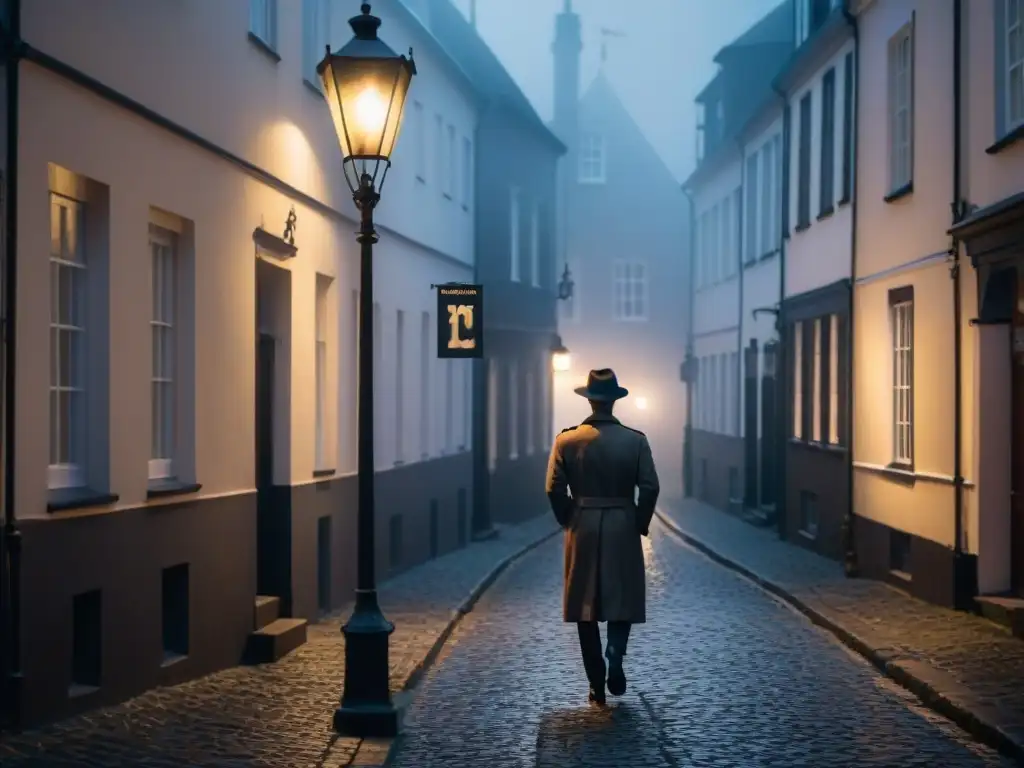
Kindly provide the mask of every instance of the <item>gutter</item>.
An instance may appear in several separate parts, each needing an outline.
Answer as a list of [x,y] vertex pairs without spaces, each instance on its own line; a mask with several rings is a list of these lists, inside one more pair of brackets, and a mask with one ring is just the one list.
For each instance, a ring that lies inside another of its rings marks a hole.
[[17,726],[20,720],[21,644],[20,615],[21,580],[21,537],[15,514],[15,420],[17,257],[19,126],[20,121],[19,106],[20,64],[25,47],[21,37],[21,0],[10,0],[8,37],[5,41],[6,115],[7,144],[6,148],[5,231],[3,274],[3,388],[3,533],[0,537],[2,560],[0,564],[0,623],[2,627],[2,672],[0,710],[4,724]]
[[855,304],[854,297],[857,269],[858,172],[859,134],[860,55],[859,46],[859,34],[856,17],[844,7],[843,16],[853,33],[854,86],[852,95],[853,131],[851,167],[851,179],[850,292],[847,325],[846,374],[847,381],[846,426],[847,502],[844,517],[842,536],[844,555],[844,572],[847,577],[857,577],[860,572],[855,543],[854,484],[855,476],[853,463],[854,447],[854,375]]
[[[960,271],[961,240],[953,234],[950,247],[950,273],[953,292],[953,356],[954,368],[953,461],[954,526],[953,569],[953,601],[955,609],[971,608],[977,584],[976,569],[972,575],[972,558],[963,551],[964,527],[963,512],[962,429],[963,406],[962,379],[962,305]],[[953,34],[953,174],[952,178],[953,198],[951,205],[954,226],[964,218],[967,208],[962,198],[962,46],[963,0],[953,0],[954,7]]]
[[778,312],[776,316],[776,329],[779,337],[776,355],[776,421],[777,427],[776,444],[775,521],[779,539],[786,539],[787,477],[786,463],[789,420],[787,378],[789,372],[785,315],[786,245],[789,238],[790,173],[791,159],[791,110],[786,93],[773,80],[771,87],[781,100],[783,107],[782,156],[779,160],[782,180],[780,216]]

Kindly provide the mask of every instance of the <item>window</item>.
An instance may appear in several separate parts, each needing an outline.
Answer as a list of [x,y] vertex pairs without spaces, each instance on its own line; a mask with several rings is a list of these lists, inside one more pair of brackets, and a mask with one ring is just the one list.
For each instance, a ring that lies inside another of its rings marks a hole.
[[508,366],[508,396],[509,400],[508,417],[509,428],[508,433],[508,459],[513,460],[518,458],[519,449],[518,440],[519,414],[519,391],[516,361],[509,361]]
[[420,372],[419,381],[420,403],[420,451],[421,459],[427,459],[430,453],[430,416],[431,406],[430,363],[431,317],[429,312],[421,312],[420,341]]
[[510,212],[509,216],[510,238],[510,279],[514,282],[520,282],[520,193],[518,189],[513,187],[510,191]]
[[277,0],[250,0],[250,33],[272,50],[277,51],[277,17],[278,13]]
[[532,366],[527,366],[525,373],[525,408],[526,412],[525,425],[526,429],[525,440],[526,455],[532,455],[535,448],[534,444],[536,427],[535,421],[537,408],[534,375],[533,376]]
[[772,192],[772,198],[774,205],[774,209],[771,219],[770,236],[770,246],[773,251],[779,249],[782,236],[783,206],[783,173],[782,168],[783,158],[781,134],[777,134],[771,142]]
[[404,363],[405,349],[404,338],[405,314],[403,310],[397,310],[396,319],[395,402],[395,463],[399,464],[404,462],[404,384],[405,378]]
[[889,41],[889,96],[890,114],[889,137],[890,191],[901,190],[912,183],[913,170],[913,23],[907,25]]
[[712,284],[717,283],[720,278],[719,266],[720,262],[719,253],[719,207],[716,205],[710,209],[708,216],[708,241],[707,268],[706,272],[708,279],[708,284]]
[[444,361],[445,365],[445,431],[444,440],[445,454],[454,450],[454,360],[448,359]]
[[86,420],[85,399],[85,369],[87,274],[84,223],[84,204],[61,195],[51,194],[50,202],[51,245],[50,250],[50,392],[49,487],[53,489],[84,486],[84,460]]
[[635,262],[616,261],[613,266],[613,312],[614,319],[620,321],[647,320],[647,285],[645,263]]
[[828,442],[835,445],[839,444],[839,316],[834,314],[830,316],[829,329],[829,409]]
[[423,103],[414,100],[412,112],[412,125],[415,147],[415,174],[418,181],[425,182],[427,173],[426,166],[427,149],[425,117]]
[[822,85],[821,133],[820,152],[819,215],[824,215],[833,211],[834,195],[835,125],[835,69],[831,68],[824,74]]
[[317,273],[316,279],[315,314],[315,447],[315,469],[328,469],[328,427],[329,411],[327,403],[328,393],[328,300],[331,278]]
[[447,147],[446,151],[447,167],[447,174],[446,193],[449,198],[453,198],[456,193],[456,181],[458,177],[457,166],[458,160],[456,140],[456,128],[452,125],[448,125],[447,130]]
[[808,0],[797,0],[795,3],[795,41],[797,47],[808,38],[810,33],[810,24]]
[[728,418],[729,425],[728,434],[738,436],[739,434],[739,414],[736,406],[739,393],[740,381],[739,356],[738,352],[732,352],[729,356],[729,379],[730,383],[726,407],[729,415]]
[[[759,153],[754,153],[747,158],[746,165],[746,176],[745,180],[746,190],[744,214],[745,222],[744,242],[745,260],[749,262],[754,261],[759,254],[758,233],[758,222],[759,204],[758,195],[760,191],[758,174],[759,168]],[[765,218],[765,212],[761,210],[761,216]],[[767,203],[767,198],[762,199]]]
[[778,175],[775,163],[775,142],[773,139],[766,142],[760,152],[761,158],[761,197],[760,238],[753,238],[757,241],[756,255],[760,256],[775,251],[775,242],[773,238],[774,230],[777,223],[777,208],[779,192],[776,188],[776,183]]
[[462,141],[462,206],[468,211],[472,197],[473,179],[473,163],[472,144],[470,138],[464,137]]
[[722,202],[720,221],[721,230],[719,256],[720,260],[719,273],[721,278],[726,279],[732,276],[735,257],[733,250],[734,239],[733,216],[732,198],[728,195]]
[[815,442],[822,442],[822,342],[822,318],[817,318],[813,321],[812,374],[812,390],[811,394],[812,420],[811,440]]
[[605,156],[605,147],[603,137],[592,134],[586,134],[581,137],[579,147],[579,183],[602,184],[606,182]]
[[914,457],[913,434],[913,295],[911,287],[890,291],[893,356],[894,464],[912,466]]
[[174,366],[176,350],[175,337],[176,315],[176,235],[172,232],[150,225],[149,236],[152,275],[151,338],[152,342],[151,399],[151,455],[149,463],[149,479],[162,479],[174,476],[175,410]]
[[540,287],[541,283],[540,264],[541,266],[540,251],[541,247],[540,236],[540,209],[539,204],[535,204],[531,211],[530,252],[531,260],[531,282],[534,287]]
[[852,199],[853,173],[853,125],[854,117],[853,112],[854,98],[854,53],[846,54],[844,62],[842,150],[842,182],[840,202],[848,202]]
[[498,374],[499,368],[499,361],[494,358],[486,359],[487,371],[487,418],[486,422],[487,434],[487,451],[489,472],[493,473],[496,469],[499,445],[498,440],[499,394],[500,378]]
[[723,353],[716,357],[717,363],[715,393],[717,402],[715,431],[720,434],[725,434],[726,428],[728,387],[727,372],[727,355]]
[[793,328],[793,367],[792,371],[793,381],[793,438],[802,439],[803,433],[803,322],[796,321]]
[[442,193],[447,171],[448,163],[445,155],[446,145],[445,141],[443,119],[440,114],[435,114],[434,121],[434,139],[435,147],[434,154],[435,172],[434,176]]
[[800,100],[798,163],[798,171],[797,230],[803,229],[810,225],[810,185],[811,163],[811,121],[812,95],[809,91]]
[[323,57],[328,40],[330,26],[329,17],[329,2],[325,0],[303,0],[302,10],[303,16],[303,78],[319,92],[322,88],[320,78],[317,73],[317,66]]
[[1024,124],[1024,30],[1020,0],[996,0],[995,6],[996,20],[996,33],[995,46],[996,126],[997,140]]

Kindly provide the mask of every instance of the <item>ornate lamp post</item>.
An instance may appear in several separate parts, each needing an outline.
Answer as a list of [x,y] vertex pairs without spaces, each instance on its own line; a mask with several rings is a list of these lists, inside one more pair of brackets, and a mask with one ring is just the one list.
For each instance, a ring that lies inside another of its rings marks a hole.
[[552,370],[555,372],[564,372],[569,370],[571,366],[571,359],[570,350],[564,346],[560,336],[556,336],[551,349],[552,357]]
[[355,36],[335,54],[329,48],[317,68],[344,157],[343,170],[361,218],[357,236],[360,247],[359,347],[358,370],[358,569],[355,608],[342,630],[346,640],[344,690],[339,708],[334,713],[335,730],[356,736],[391,736],[397,733],[398,716],[390,697],[388,645],[394,626],[385,618],[379,606],[375,582],[374,415],[373,382],[373,245],[378,238],[373,221],[373,212],[390,163],[390,157],[397,140],[407,93],[416,69],[410,49],[409,58],[397,54],[376,36],[382,20],[372,15],[369,3],[361,4],[361,14],[348,21]]

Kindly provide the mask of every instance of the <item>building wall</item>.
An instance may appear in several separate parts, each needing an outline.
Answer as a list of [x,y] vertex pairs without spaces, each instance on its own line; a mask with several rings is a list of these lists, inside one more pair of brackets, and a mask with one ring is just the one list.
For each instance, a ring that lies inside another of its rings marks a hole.
[[[191,14],[177,5],[151,9],[117,1],[85,17],[76,3],[49,0],[24,8],[27,43],[146,105],[199,137],[189,137],[105,99],[36,63],[22,63],[19,195],[18,417],[16,510],[24,531],[22,648],[26,683],[22,714],[29,723],[119,699],[238,663],[252,624],[258,570],[255,427],[256,332],[269,330],[276,338],[273,493],[285,612],[305,618],[349,602],[354,584],[356,495],[355,322],[358,251],[336,137],[321,97],[302,81],[302,14],[279,14],[278,62],[248,39],[248,2],[233,0]],[[416,133],[407,122],[384,193],[375,261],[379,356],[376,370],[378,511],[378,572],[387,575],[465,543],[472,489],[469,362],[436,360],[436,321],[427,315],[427,356],[421,356],[421,321],[436,305],[431,283],[472,280],[474,201],[446,197],[431,176],[417,179]],[[28,254],[48,254],[51,191],[86,201],[85,249],[89,265],[86,479],[94,491],[113,495],[100,505],[54,511],[47,488],[50,352],[50,265]],[[152,496],[149,485],[152,304],[148,225],[179,230],[176,474],[191,493]],[[465,137],[475,134],[475,108],[462,75],[439,57],[398,7],[382,3],[385,39],[399,51],[415,41],[420,72],[410,92]],[[72,627],[72,596],[100,590],[104,673],[98,688],[70,696]],[[188,564],[190,654],[166,667],[161,636],[161,569]],[[315,311],[318,275],[327,280],[326,451],[316,459]],[[256,251],[254,228],[279,234],[293,205],[297,216],[294,259]],[[329,606],[317,598],[318,525],[329,521]],[[157,61],[174,79],[125,61]],[[426,143],[426,166],[437,169],[436,144]],[[404,313],[401,366],[397,333],[399,309]],[[92,30],[88,38],[66,34],[72,28]],[[332,39],[350,34],[337,24]]]
[[[948,51],[953,39],[952,2],[930,3],[899,1],[872,4],[859,18],[861,52],[858,126],[859,138],[857,173],[858,208],[855,304],[856,329],[854,345],[854,502],[857,515],[947,547],[953,544],[953,430],[954,380],[950,351],[954,336],[951,285],[947,260],[952,192],[952,66]],[[913,189],[900,198],[885,200],[889,192],[889,45],[890,37],[914,20],[914,110]],[[913,467],[894,472],[892,335],[889,291],[908,285],[914,289]],[[971,380],[971,329],[964,327],[966,380]],[[973,317],[968,303],[963,317]]]

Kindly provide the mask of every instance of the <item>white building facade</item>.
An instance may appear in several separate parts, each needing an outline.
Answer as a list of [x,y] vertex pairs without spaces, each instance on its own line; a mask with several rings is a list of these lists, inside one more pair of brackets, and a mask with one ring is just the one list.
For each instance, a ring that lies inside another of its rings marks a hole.
[[784,537],[835,558],[842,558],[848,549],[849,509],[848,401],[853,179],[856,60],[854,28],[841,3],[795,0],[795,53],[774,84],[786,100],[783,297],[782,308],[785,428],[784,482],[784,511],[778,524]]
[[[355,574],[357,245],[354,208],[341,174],[341,153],[314,71],[327,43],[345,41],[358,4],[333,0],[228,0],[199,7],[116,2],[94,7],[64,0],[39,0],[23,8],[18,189],[17,423],[15,509],[25,540],[22,570],[22,718],[29,722],[112,701],[237,663],[254,628],[256,594],[279,597],[281,615],[306,619],[349,602]],[[419,71],[408,98],[405,122],[376,217],[381,241],[374,247],[379,571],[391,572],[465,543],[471,494],[470,363],[437,360],[434,282],[473,282],[473,145],[478,103],[467,78],[398,0],[374,3],[384,38],[396,51],[413,47]]]

